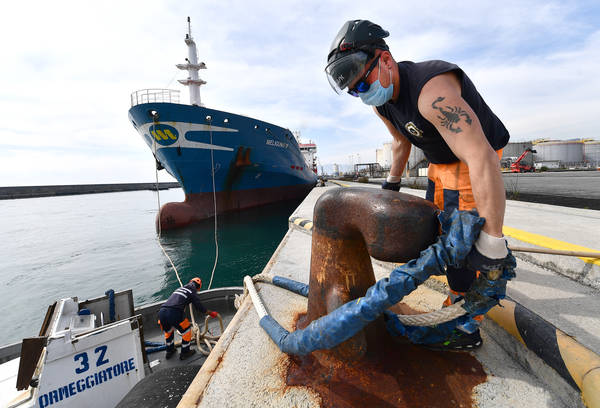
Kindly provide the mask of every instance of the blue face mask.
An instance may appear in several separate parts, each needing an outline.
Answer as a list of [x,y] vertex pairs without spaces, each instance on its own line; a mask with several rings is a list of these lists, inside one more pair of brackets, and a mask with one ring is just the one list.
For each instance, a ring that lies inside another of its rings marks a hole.
[[359,93],[359,97],[361,98],[362,102],[368,105],[375,106],[380,106],[384,104],[392,98],[393,94],[392,74],[390,70],[390,84],[386,89],[382,86],[379,80],[380,71],[381,65],[379,65],[378,74],[378,79],[370,85],[369,90],[363,93]]

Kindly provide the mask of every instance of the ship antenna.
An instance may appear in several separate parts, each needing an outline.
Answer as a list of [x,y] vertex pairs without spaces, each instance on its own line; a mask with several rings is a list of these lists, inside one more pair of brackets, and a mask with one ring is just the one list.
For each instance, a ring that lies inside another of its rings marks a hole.
[[198,70],[207,68],[204,62],[197,63],[198,61],[196,45],[193,39],[191,31],[191,20],[189,16],[187,17],[188,27],[188,32],[186,35],[185,42],[188,47],[188,58],[186,58],[186,64],[176,64],[177,68],[179,69],[188,71],[188,78],[184,80],[178,80],[180,83],[189,87],[190,99],[190,105],[203,106],[200,97],[200,86],[207,83],[198,77]]

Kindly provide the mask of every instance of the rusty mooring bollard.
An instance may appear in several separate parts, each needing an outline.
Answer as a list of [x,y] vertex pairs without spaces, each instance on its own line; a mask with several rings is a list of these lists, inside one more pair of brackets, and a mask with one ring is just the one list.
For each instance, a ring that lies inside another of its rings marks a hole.
[[[331,190],[321,196],[314,208],[308,305],[307,314],[298,321],[298,328],[306,327],[310,322],[329,313],[350,300],[364,296],[367,289],[375,283],[370,257],[385,261],[404,262],[418,257],[420,252],[435,241],[439,227],[437,219],[438,209],[430,202],[411,195],[385,190],[377,190],[370,188],[346,188]],[[338,357],[346,361],[359,359],[366,355],[369,349],[385,331],[383,319],[379,318],[365,329],[333,350]]]

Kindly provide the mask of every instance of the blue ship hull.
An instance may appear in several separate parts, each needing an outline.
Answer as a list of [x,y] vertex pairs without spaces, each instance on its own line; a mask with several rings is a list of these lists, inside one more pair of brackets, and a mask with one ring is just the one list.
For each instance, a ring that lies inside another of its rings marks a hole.
[[[129,109],[129,117],[135,127],[160,163],[182,186],[186,196],[185,203],[168,203],[161,209],[158,220],[164,229],[180,227],[214,215],[213,188],[217,203],[217,213],[247,208],[277,201],[304,197],[316,183],[317,176],[306,164],[295,138],[289,130],[263,121],[226,112],[197,106],[171,103],[143,103]],[[214,186],[211,170],[214,169]]]

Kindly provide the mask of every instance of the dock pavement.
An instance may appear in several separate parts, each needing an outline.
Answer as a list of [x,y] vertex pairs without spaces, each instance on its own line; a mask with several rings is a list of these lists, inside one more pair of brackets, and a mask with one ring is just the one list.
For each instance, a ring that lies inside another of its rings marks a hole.
[[[517,200],[542,203],[553,205],[577,208],[600,210],[600,171],[547,171],[549,172],[520,173],[503,172],[502,176],[507,197]],[[426,176],[403,178],[402,185],[422,189],[427,189],[428,180]],[[380,185],[384,178],[369,178],[369,182]]]
[[[483,347],[470,353],[478,360],[488,378],[473,389],[472,405],[482,407],[600,407],[600,295],[599,275],[600,260],[596,259],[514,252],[518,259],[517,278],[508,284],[507,299],[489,312],[482,326]],[[286,374],[291,359],[279,350],[259,325],[258,316],[247,296],[221,339],[198,373],[178,406],[183,407],[321,407],[322,397],[309,387],[286,385]],[[510,245],[529,246],[554,249],[577,248],[590,251],[600,249],[600,211],[578,209],[508,200],[504,231]],[[265,268],[264,272],[308,283],[310,266],[312,213],[317,199],[329,189],[352,187],[381,188],[375,185],[346,182],[328,183],[326,187],[316,187],[290,217],[290,228]],[[258,283],[256,287],[269,313],[287,330],[293,331],[295,317],[306,310],[306,298],[268,284]],[[437,311],[445,298],[446,284],[443,279],[430,279],[402,301],[420,312]],[[396,265],[372,260],[376,279],[384,278]],[[403,188],[402,192],[423,197],[424,191]],[[438,406],[452,406],[449,394],[448,400],[440,400]]]

